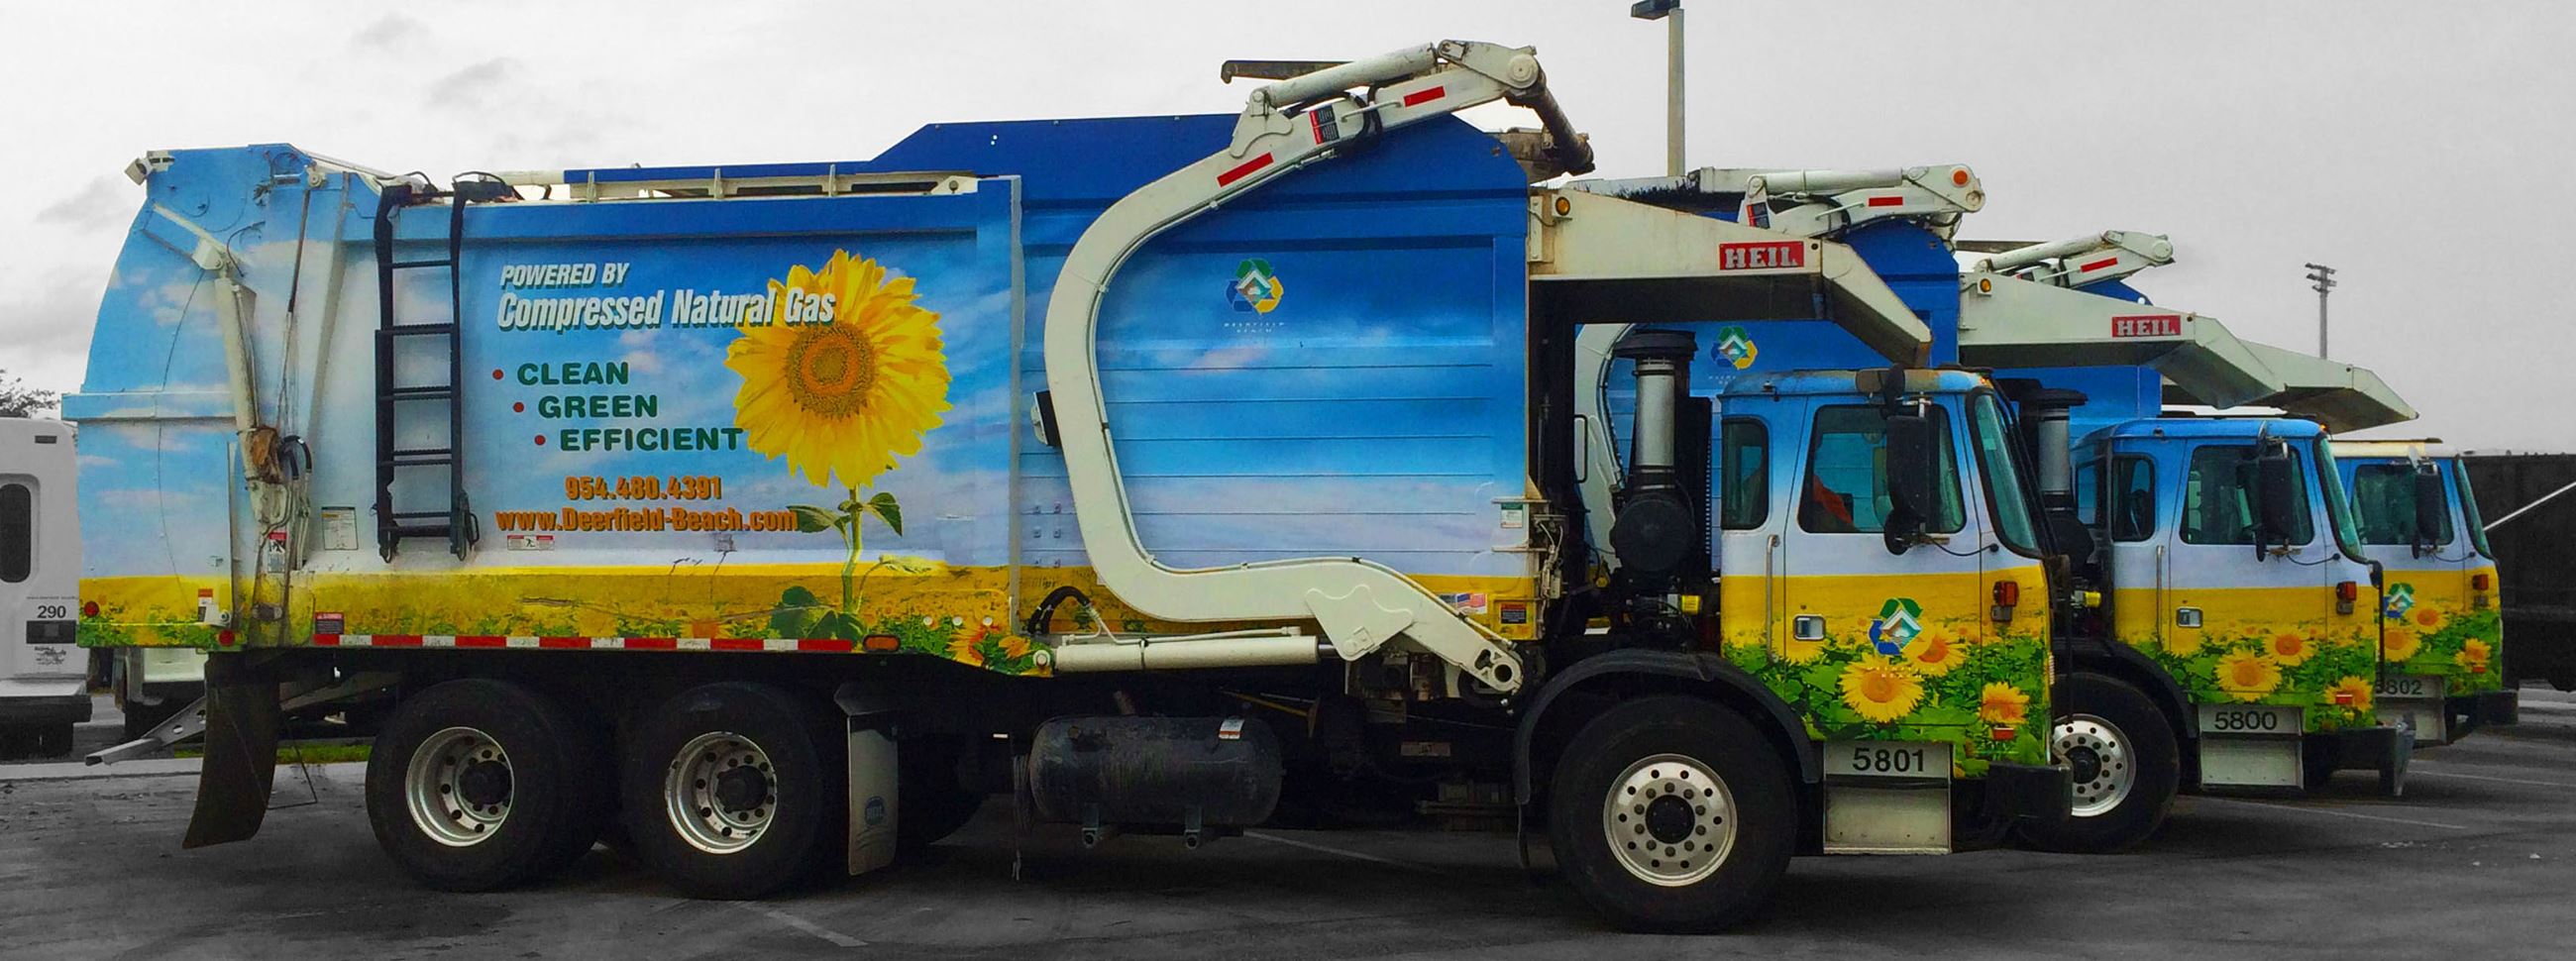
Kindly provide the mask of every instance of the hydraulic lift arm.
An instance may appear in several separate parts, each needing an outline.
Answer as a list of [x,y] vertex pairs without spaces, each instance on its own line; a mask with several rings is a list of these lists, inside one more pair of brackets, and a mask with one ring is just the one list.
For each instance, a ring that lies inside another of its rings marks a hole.
[[1756,169],[1704,168],[1674,177],[1607,179],[1576,182],[1571,189],[1702,211],[1734,207],[1737,223],[1804,237],[1830,237],[1869,222],[1897,218],[1918,220],[1946,240],[1964,215],[1982,209],[1985,198],[1980,181],[1967,166],[1951,164],[1864,171],[1780,171]]
[[[1591,170],[1589,151],[1550,96],[1533,49],[1446,40],[1323,69],[1254,89],[1226,148],[1140,188],[1109,207],[1070,248],[1048,304],[1043,338],[1047,380],[1084,546],[1100,582],[1141,613],[1178,622],[1314,619],[1343,659],[1360,658],[1402,636],[1494,690],[1515,691],[1525,678],[1520,659],[1506,644],[1397,570],[1362,558],[1292,559],[1196,569],[1175,568],[1158,561],[1141,543],[1116,457],[1099,378],[1095,336],[1104,289],[1124,260],[1157,234],[1304,165],[1328,159],[1381,133],[1499,100],[1531,108],[1550,132],[1566,170]],[[1227,645],[1213,640],[1181,643]]]
[[2147,269],[2173,263],[2174,249],[2168,237],[2133,231],[2109,230],[2093,235],[2011,249],[1985,258],[1977,263],[1976,270],[2005,274],[2062,287],[2077,287],[2129,277]]

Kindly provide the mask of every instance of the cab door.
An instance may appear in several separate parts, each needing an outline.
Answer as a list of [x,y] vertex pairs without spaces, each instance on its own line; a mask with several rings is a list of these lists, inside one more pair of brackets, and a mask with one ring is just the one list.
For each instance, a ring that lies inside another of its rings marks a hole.
[[2491,673],[2497,620],[2492,609],[2472,609],[2471,569],[2485,564],[2461,525],[2453,485],[2439,462],[2403,457],[2344,458],[2338,466],[2350,497],[2364,556],[2383,565],[2385,588],[2379,609],[2381,638],[2390,672],[2378,683],[2378,710],[2410,729],[2421,743],[2447,741],[2445,697]]
[[1811,410],[1787,505],[1785,565],[1773,658],[1795,669],[1799,699],[1829,740],[1951,740],[1976,718],[1974,695],[1951,690],[1961,682],[1948,676],[1983,642],[1988,608],[1980,590],[1981,554],[1990,542],[1978,500],[1967,495],[1967,479],[1973,476],[1954,394],[1921,409],[1931,419],[1932,509],[1922,525],[1925,536],[1896,554],[1886,533],[1896,507],[1889,481],[1890,437],[1888,408],[1868,403],[1820,403]]
[[[2368,723],[2369,686],[2376,674],[2378,648],[2359,583],[2344,589],[2357,573],[2329,526],[2340,513],[2322,500],[2326,486],[2312,449],[2296,444],[2275,452],[2292,459],[2298,490],[2288,505],[2288,531],[2259,546],[2261,506],[2256,459],[2268,442],[2230,439],[2183,444],[2171,540],[2162,572],[2165,602],[2157,613],[2162,631],[2162,660],[2203,705],[2284,705],[2302,709],[2301,727],[2278,732],[2286,735]],[[2282,723],[2271,715],[2241,715],[2219,723]]]

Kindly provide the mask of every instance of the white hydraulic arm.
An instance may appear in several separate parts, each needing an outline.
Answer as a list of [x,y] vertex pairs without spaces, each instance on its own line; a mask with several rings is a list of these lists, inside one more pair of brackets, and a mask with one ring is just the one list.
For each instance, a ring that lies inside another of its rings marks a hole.
[[1895,218],[1915,219],[1947,239],[1963,215],[1982,209],[1985,198],[1980,181],[1966,165],[1936,165],[1865,171],[1780,171],[1756,169],[1702,168],[1680,176],[1579,181],[1572,189],[1652,202],[1660,198],[1734,201],[1739,223],[1803,237],[1830,237],[1866,223]]
[[1125,259],[1159,233],[1309,163],[1325,160],[1377,134],[1501,99],[1534,109],[1548,129],[1568,170],[1589,171],[1590,155],[1548,93],[1534,50],[1474,42],[1444,41],[1326,68],[1254,89],[1226,148],[1140,188],[1111,205],[1071,247],[1048,303],[1043,337],[1047,379],[1084,547],[1102,585],[1148,616],[1183,622],[1313,619],[1343,659],[1361,658],[1401,636],[1496,691],[1516,691],[1525,677],[1519,657],[1505,643],[1403,574],[1377,562],[1351,557],[1280,560],[1184,570],[1161,563],[1141,544],[1116,458],[1099,380],[1095,336],[1104,289]]
[[2135,231],[2107,230],[2098,234],[2013,249],[1984,258],[1976,264],[1976,269],[2064,287],[2075,287],[2121,279],[2174,261],[2174,247],[2166,236]]

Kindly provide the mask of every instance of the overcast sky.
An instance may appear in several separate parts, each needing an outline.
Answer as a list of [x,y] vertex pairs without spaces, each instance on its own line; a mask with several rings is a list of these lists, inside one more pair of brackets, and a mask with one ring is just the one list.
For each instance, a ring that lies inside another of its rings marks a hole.
[[[1852,168],[1967,162],[1982,176],[1991,200],[1963,229],[1970,238],[2055,239],[2119,227],[2172,235],[2180,260],[2137,281],[2162,303],[2217,316],[2247,339],[2313,351],[2316,299],[2300,275],[2307,260],[2338,266],[2333,354],[2376,369],[2425,416],[2399,431],[2485,448],[2576,451],[2576,420],[2565,397],[2576,312],[2556,291],[2576,253],[2565,205],[2576,123],[2576,4],[2546,2],[1762,3],[1690,0],[1689,153],[1693,165]],[[0,62],[0,368],[49,389],[77,389],[97,301],[141,194],[119,171],[143,150],[281,141],[382,169],[432,171],[867,158],[928,121],[1236,111],[1246,90],[1215,81],[1225,57],[1350,58],[1444,37],[1537,45],[1555,91],[1613,176],[1662,172],[1663,28],[1627,19],[1625,2],[1164,2],[439,4],[125,2],[14,9]]]

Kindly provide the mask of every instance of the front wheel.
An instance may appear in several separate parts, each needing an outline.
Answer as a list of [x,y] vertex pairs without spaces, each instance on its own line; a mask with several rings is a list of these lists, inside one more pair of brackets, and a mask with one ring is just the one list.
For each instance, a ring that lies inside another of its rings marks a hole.
[[564,867],[589,849],[599,834],[605,796],[604,738],[550,698],[519,684],[479,679],[440,683],[401,703],[372,745],[364,788],[369,822],[380,844],[405,872],[435,889],[482,892],[535,880]]
[[1730,710],[1703,699],[1661,695],[1620,703],[1585,725],[1569,743],[1551,784],[1549,835],[1564,877],[1593,908],[1624,928],[1643,931],[1698,932],[1724,929],[1744,919],[1768,900],[1792,853],[1797,822],[1795,803],[1783,761],[1754,727]]
[[2073,794],[2068,815],[2019,827],[2017,832],[2026,843],[2047,850],[2077,853],[2109,853],[2141,843],[2162,825],[2178,788],[2180,768],[2174,734],[2165,716],[2142,691],[2105,675],[2079,672],[2068,675],[2057,683],[2051,742],[2054,759],[2070,768]]

